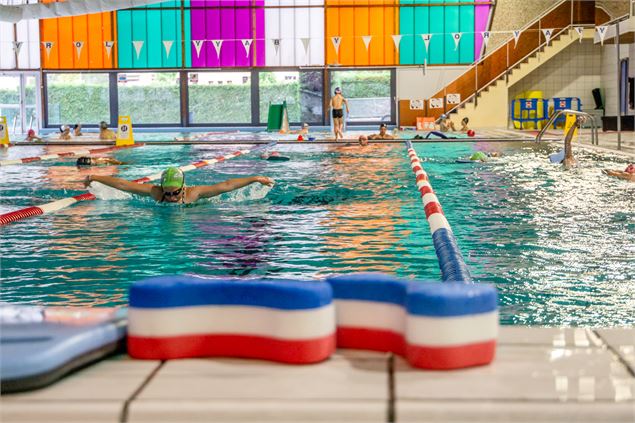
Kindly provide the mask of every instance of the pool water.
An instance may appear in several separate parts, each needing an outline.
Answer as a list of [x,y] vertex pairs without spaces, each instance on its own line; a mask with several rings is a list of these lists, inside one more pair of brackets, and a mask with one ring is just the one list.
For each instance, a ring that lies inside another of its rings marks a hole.
[[[100,200],[80,203],[54,214],[32,218],[0,228],[2,301],[54,305],[126,305],[128,284],[147,277],[168,274],[194,274],[209,277],[246,277],[314,279],[337,273],[376,271],[424,281],[440,281],[440,274],[426,219],[403,145],[370,146],[366,148],[303,144],[278,146],[277,150],[291,158],[288,162],[264,161],[255,154],[187,173],[188,185],[215,183],[233,177],[262,174],[277,180],[273,189],[254,186],[191,206],[158,205],[146,198],[114,197],[111,190],[97,189]],[[624,168],[623,158],[579,152],[580,167],[569,172],[549,163],[547,156],[556,150],[554,146],[519,143],[444,143],[416,144],[416,149],[423,162],[472,273],[478,282],[493,283],[500,289],[501,323],[531,325],[609,326],[635,324],[635,185],[606,177],[599,171],[604,168]],[[237,146],[165,145],[119,151],[113,154],[130,165],[77,170],[73,161],[44,162],[0,168],[0,213],[82,193],[81,181],[88,173],[107,174],[133,179],[159,171],[169,165],[184,164],[235,151]],[[469,156],[476,149],[503,151],[504,157],[485,164],[456,164],[456,158]],[[9,158],[44,154],[43,147],[11,148]],[[67,151],[70,147],[48,147],[46,152]]]

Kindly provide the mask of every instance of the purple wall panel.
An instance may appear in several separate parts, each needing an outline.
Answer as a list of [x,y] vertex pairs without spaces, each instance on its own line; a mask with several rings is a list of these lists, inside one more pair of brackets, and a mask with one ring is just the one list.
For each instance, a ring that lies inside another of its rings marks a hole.
[[[487,26],[491,7],[490,5],[475,5],[475,32],[476,32],[474,40],[475,42],[475,57],[477,61],[481,59],[481,53],[483,42],[481,32],[488,30]],[[485,0],[476,0],[476,4]]]
[[257,45],[256,66],[265,66],[265,53],[266,49],[265,38],[265,12],[263,8],[265,0],[257,0],[255,4],[259,7],[256,12],[256,32],[257,39],[256,43]]
[[223,67],[232,67],[236,66],[236,47],[238,43],[235,41],[236,23],[236,9],[226,7],[234,4],[233,0],[226,0],[223,4],[224,7],[220,10],[220,39],[224,40],[221,51],[220,66]]

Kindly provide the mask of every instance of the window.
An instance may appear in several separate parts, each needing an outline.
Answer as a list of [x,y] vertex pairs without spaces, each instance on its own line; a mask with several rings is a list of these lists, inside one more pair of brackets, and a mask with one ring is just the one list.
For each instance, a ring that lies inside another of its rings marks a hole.
[[[189,101],[189,121],[193,124],[251,124],[251,74],[247,72],[200,72],[191,73],[188,79]],[[192,74],[198,75],[193,79]]]
[[110,123],[110,107],[109,78],[108,74],[81,73],[46,74],[47,85],[47,120],[49,125],[72,124],[76,123],[95,124],[103,120]]
[[259,72],[260,105],[260,123],[266,123],[268,118],[268,111],[270,103],[278,103],[287,102],[289,121],[296,123],[304,122],[315,123],[321,123],[323,107],[322,91],[323,89],[322,72],[318,71],[287,72],[282,71],[278,72]]
[[119,107],[119,115],[131,116],[133,124],[181,124],[179,72],[164,72],[162,73],[120,73],[117,78]]
[[21,120],[20,103],[20,76],[0,76],[0,116],[5,116],[7,120],[7,124],[11,132],[14,126],[18,127]]
[[391,87],[392,73],[390,70],[382,71],[335,71],[331,73],[331,96],[336,87],[341,87],[343,96],[349,101],[350,114],[347,119],[350,123],[361,122],[390,122],[392,113]]

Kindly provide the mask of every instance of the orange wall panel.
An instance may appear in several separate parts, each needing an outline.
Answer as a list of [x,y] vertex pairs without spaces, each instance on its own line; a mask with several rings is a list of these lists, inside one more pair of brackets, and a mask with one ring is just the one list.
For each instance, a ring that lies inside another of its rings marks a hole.
[[[337,63],[347,66],[385,65],[397,64],[397,56],[392,38],[393,34],[398,33],[398,0],[326,0],[326,64],[333,64]],[[332,36],[342,36],[338,60],[331,40]],[[362,37],[368,35],[372,36],[368,49],[367,50]]]
[[[41,46],[42,69],[91,69],[116,68],[117,64],[116,39],[114,27],[116,23],[112,12],[51,19],[44,19],[40,21],[42,42],[54,42],[48,59],[44,45]],[[103,41],[116,41],[109,58]],[[83,42],[83,46],[78,56],[75,42]],[[51,3],[61,0],[43,0],[44,3]]]

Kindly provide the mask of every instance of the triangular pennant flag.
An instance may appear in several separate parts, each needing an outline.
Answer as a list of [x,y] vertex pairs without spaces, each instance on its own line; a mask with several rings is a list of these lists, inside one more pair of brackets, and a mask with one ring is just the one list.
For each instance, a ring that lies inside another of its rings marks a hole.
[[220,52],[223,44],[223,40],[212,40],[212,42],[217,54],[217,57],[220,58]]
[[602,46],[603,44],[607,33],[608,27],[609,26],[597,26],[596,29],[598,33],[600,40]]
[[77,55],[78,60],[79,59],[81,55],[81,53],[84,43],[83,41],[74,41],[73,44],[75,47]]
[[42,42],[46,52],[47,60],[50,59],[50,54],[52,47],[53,49],[54,42],[44,41],[46,42]]
[[518,30],[514,30],[513,33],[513,35],[515,42],[514,48],[516,48],[522,31]]
[[114,41],[104,41],[104,46],[106,50],[107,57],[110,59],[111,54],[113,46],[114,46]]
[[402,36],[403,35],[397,34],[393,35],[392,34],[392,38],[396,49],[399,50],[400,47],[400,43]]
[[542,29],[542,31],[544,35],[546,40],[546,44],[549,45],[553,33],[553,29]]
[[250,48],[253,42],[253,39],[242,39],[241,42],[245,50],[247,56],[251,55],[250,54]]
[[366,36],[362,36],[363,41],[367,50],[368,50],[370,41],[371,41],[372,37],[373,36],[368,35]]
[[201,57],[200,56],[200,53],[205,40],[192,40],[192,42],[195,48],[197,58]]
[[19,55],[21,48],[23,44],[23,42],[21,41],[14,41],[13,44],[13,49],[16,55]]
[[133,41],[133,45],[136,52],[136,55],[138,61],[141,51],[142,47],[143,49],[144,41]]
[[486,48],[488,45],[488,43],[490,39],[490,35],[491,35],[489,31],[485,31],[481,33],[483,40],[483,44]]
[[331,37],[331,40],[336,52],[336,54],[339,54],[339,49],[341,42],[341,37],[337,36],[333,36],[335,37]]
[[169,58],[172,46],[173,46],[174,41],[172,40],[164,40],[163,43],[166,53],[166,58]]
[[300,38],[301,41],[303,45],[305,52],[305,54],[308,54],[308,50],[310,46],[310,38]]
[[281,40],[279,39],[273,39],[271,40],[274,47],[275,55],[278,55],[279,51],[280,45]]
[[458,32],[460,33],[452,33],[452,37],[455,43],[455,50],[457,50],[459,46],[461,38],[462,38],[462,33]]
[[426,51],[426,53],[429,49],[429,45],[432,37],[432,34],[421,34],[421,36],[423,40]]
[[584,27],[576,27],[574,28],[577,33],[579,37],[579,42],[581,43],[583,39],[583,37]]

